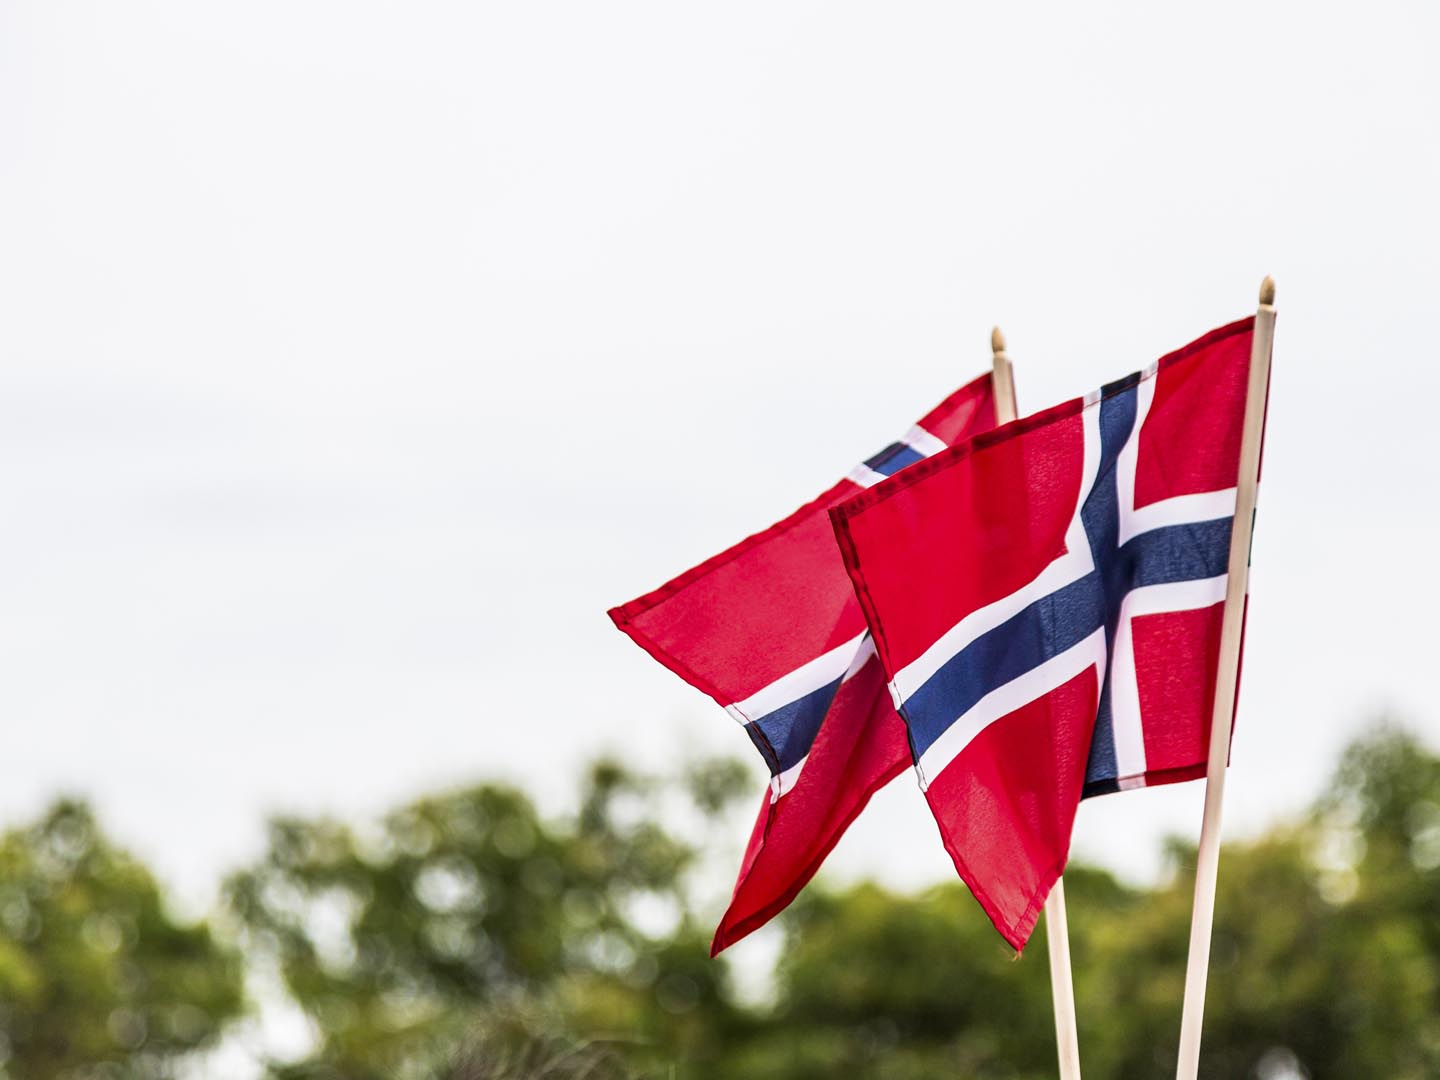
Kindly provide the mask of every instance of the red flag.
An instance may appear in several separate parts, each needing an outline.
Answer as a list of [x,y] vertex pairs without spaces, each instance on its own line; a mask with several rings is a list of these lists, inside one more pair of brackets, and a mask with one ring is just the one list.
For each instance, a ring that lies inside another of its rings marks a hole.
[[1205,772],[1253,322],[1248,319],[1213,332],[1139,374],[951,449],[833,509],[832,518],[896,703],[906,723],[921,783],[955,865],[1000,932],[1016,949],[1023,947],[1067,858],[1074,815],[1081,796],[1193,778]]
[[644,596],[609,612],[616,625],[667,667],[721,704],[744,726],[770,769],[771,781],[746,850],[732,900],[713,940],[713,954],[756,930],[791,902],[874,792],[903,770],[910,760],[904,727],[894,710],[826,512],[832,506],[912,464],[994,425],[994,402],[989,374],[951,395],[906,434],[800,510]]

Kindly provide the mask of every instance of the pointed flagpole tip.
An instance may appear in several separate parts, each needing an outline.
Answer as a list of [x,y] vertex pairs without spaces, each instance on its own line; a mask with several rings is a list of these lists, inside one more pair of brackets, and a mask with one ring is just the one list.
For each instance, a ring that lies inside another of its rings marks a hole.
[[1274,305],[1276,289],[1273,277],[1267,275],[1261,284],[1259,296],[1259,301],[1262,306],[1269,306]]
[[992,352],[997,353],[1002,353],[1006,351],[1006,344],[1004,336],[999,327],[992,328],[991,340]]

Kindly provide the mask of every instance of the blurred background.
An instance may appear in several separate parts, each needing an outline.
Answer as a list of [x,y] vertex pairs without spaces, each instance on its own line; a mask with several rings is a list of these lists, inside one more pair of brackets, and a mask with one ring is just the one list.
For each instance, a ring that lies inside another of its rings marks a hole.
[[[1430,405],[1440,386],[1428,325],[1440,290],[1440,75],[1434,5],[1382,1],[1360,10],[1223,2],[1185,13],[1142,5],[575,4],[266,0],[231,8],[166,1],[9,0],[0,7],[0,710],[0,1066],[8,1077],[1044,1076],[1054,1065],[1042,939],[1015,962],[959,885],[908,777],[876,797],[791,914],[713,963],[704,957],[767,774],[729,718],[616,634],[603,613],[791,511],[988,365],[989,327],[1005,328],[1024,412],[1080,394],[1251,310],[1264,273],[1278,280],[1279,329],[1205,1042],[1208,1077],[1440,1076],[1440,714],[1433,695],[1440,475]],[[1191,856],[1203,793],[1195,783],[1090,801],[1080,812],[1069,898],[1086,1075],[1159,1078],[1173,1071]]]

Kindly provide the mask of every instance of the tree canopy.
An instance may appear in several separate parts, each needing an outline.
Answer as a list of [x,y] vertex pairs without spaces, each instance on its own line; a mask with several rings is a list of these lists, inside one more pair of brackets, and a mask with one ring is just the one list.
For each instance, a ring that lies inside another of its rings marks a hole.
[[[265,855],[225,883],[223,920],[234,938],[168,916],[158,885],[140,864],[108,842],[84,806],[62,801],[38,822],[0,837],[0,1040],[5,1076],[172,1076],[187,1053],[213,1045],[242,1011],[242,962],[273,968],[316,1034],[304,1059],[270,1063],[275,1080],[437,1077],[443,1080],[619,1080],[631,1077],[788,1078],[1037,1080],[1054,1074],[1054,1041],[1043,926],[1018,960],[957,881],[904,895],[870,882],[839,889],[814,882],[779,922],[783,943],[767,1000],[744,998],[726,960],[707,958],[714,876],[695,886],[714,836],[734,831],[747,771],[732,763],[702,762],[675,779],[639,776],[610,760],[591,767],[571,816],[548,819],[520,789],[489,783],[418,799],[369,826],[317,818],[272,821]],[[1227,844],[1222,858],[1201,1075],[1273,1080],[1440,1076],[1440,758],[1401,729],[1384,725],[1351,746],[1312,811],[1250,842]],[[1173,1076],[1193,877],[1194,847],[1174,841],[1160,885],[1135,888],[1098,869],[1072,864],[1066,871],[1082,1054],[1088,1076],[1138,1080]]]
[[167,1078],[183,1055],[214,1044],[226,1023],[242,1014],[242,958],[232,947],[218,942],[209,927],[178,922],[168,911],[157,882],[136,859],[115,847],[100,831],[90,811],[79,802],[60,801],[34,824],[0,835],[0,1068],[11,1077]]

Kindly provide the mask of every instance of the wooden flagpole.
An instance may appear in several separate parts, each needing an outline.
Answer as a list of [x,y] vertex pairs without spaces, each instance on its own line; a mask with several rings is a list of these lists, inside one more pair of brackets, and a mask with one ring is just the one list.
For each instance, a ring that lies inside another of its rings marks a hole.
[[1261,285],[1259,306],[1255,320],[1241,443],[1235,512],[1227,571],[1227,584],[1211,723],[1205,800],[1198,854],[1176,1080],[1197,1080],[1217,876],[1223,796],[1233,721],[1263,431],[1276,312],[1274,282],[1268,275]]
[[[1057,880],[1044,906],[1060,1075],[1060,1080],[1081,1080],[1073,984],[1068,937],[1068,926],[1062,878]],[[993,381],[997,423],[1004,424],[1017,418],[1017,410],[1013,371],[1006,352],[1006,344],[1000,328],[992,329]]]
[[992,328],[991,340],[993,363],[993,384],[997,425],[1001,425],[1015,420],[1018,416],[1012,366],[1008,359],[1005,339],[999,327]]

